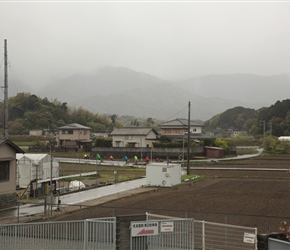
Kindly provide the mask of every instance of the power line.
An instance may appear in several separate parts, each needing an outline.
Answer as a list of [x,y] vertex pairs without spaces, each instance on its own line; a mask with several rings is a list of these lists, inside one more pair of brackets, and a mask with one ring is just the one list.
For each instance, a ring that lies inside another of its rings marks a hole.
[[189,107],[187,106],[186,106],[183,108],[175,114],[168,118],[166,119],[169,120],[173,117],[174,117],[178,114],[182,112]]

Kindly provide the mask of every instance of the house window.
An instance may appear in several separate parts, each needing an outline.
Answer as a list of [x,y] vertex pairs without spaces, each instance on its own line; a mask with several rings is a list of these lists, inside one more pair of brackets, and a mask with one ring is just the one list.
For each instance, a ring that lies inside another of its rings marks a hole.
[[62,130],[62,134],[73,134],[73,131],[71,130]]
[[132,135],[126,135],[125,138],[125,140],[132,140]]
[[9,163],[11,162],[7,161],[0,161],[0,181],[9,181],[9,176],[10,170]]

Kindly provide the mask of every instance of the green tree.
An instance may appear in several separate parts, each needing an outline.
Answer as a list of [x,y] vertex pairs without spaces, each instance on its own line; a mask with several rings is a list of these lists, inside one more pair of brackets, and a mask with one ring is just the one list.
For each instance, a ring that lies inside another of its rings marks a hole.
[[145,125],[145,127],[153,127],[154,126],[154,122],[152,118],[150,117],[148,118],[147,119]]
[[220,147],[226,150],[228,149],[228,145],[226,141],[219,138],[216,138],[215,141],[215,146]]

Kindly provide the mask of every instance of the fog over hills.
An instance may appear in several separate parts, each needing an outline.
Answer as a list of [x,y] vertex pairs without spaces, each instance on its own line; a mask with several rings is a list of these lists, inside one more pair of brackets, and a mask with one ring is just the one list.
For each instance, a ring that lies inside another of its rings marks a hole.
[[[42,89],[36,94],[41,97],[51,99],[57,98],[60,102],[67,102],[69,106],[82,107],[87,109],[95,113],[105,114],[129,115],[138,117],[166,119],[173,119],[179,117],[187,118],[187,110],[183,109],[191,102],[191,119],[208,120],[213,116],[226,110],[233,107],[240,106],[257,109],[265,106],[270,106],[278,100],[282,100],[287,99],[290,92],[290,75],[262,76],[242,74],[226,75],[211,75],[189,79],[181,81],[169,81],[160,79],[154,76],[124,68],[104,67],[91,74],[77,74],[64,79],[58,80]],[[172,117],[178,113],[177,117]],[[179,113],[182,109],[183,113]]]

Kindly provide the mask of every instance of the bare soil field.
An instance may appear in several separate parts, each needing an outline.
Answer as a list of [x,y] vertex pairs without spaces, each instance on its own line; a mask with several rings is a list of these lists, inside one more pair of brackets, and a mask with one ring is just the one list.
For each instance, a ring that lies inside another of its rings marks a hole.
[[[259,233],[279,232],[279,224],[282,219],[290,223],[290,177],[288,173],[288,167],[290,170],[290,156],[261,156],[255,158],[243,160],[227,162],[221,162],[214,164],[206,165],[202,162],[195,164],[192,168],[204,167],[204,169],[191,169],[192,174],[202,175],[206,177],[204,181],[186,183],[170,188],[141,188],[126,194],[115,195],[104,199],[91,201],[83,205],[84,209],[64,209],[52,219],[54,220],[71,220],[92,218],[109,217],[123,215],[143,214],[146,212],[171,216],[182,217],[188,217],[200,220],[244,226],[253,227],[257,227]],[[261,168],[266,170],[255,170]],[[208,168],[217,168],[212,170]],[[216,169],[223,168],[223,170]]]

